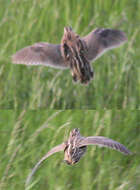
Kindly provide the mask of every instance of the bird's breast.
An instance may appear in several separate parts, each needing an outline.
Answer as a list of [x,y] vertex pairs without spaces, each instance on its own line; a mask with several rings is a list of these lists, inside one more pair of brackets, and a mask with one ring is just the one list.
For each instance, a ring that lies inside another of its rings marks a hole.
[[76,164],[81,159],[85,153],[87,148],[87,146],[82,146],[84,147],[79,147],[71,148],[69,147],[65,150],[64,155],[64,160],[65,160],[67,164],[72,165]]

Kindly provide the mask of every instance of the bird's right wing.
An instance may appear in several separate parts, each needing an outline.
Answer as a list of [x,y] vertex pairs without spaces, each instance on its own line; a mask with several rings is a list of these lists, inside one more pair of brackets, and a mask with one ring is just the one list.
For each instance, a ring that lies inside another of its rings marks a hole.
[[45,155],[40,159],[34,167],[31,172],[28,176],[26,180],[26,184],[27,186],[30,182],[32,177],[42,162],[48,158],[48,157],[57,152],[62,151],[65,149],[66,145],[67,144],[63,143],[53,148]]
[[39,42],[41,43],[36,43],[30,46],[24,48],[16,52],[12,57],[12,62],[15,64],[35,65],[41,65],[48,66],[56,68],[58,68],[62,69],[67,67],[61,54],[60,45],[51,44],[43,42]]
[[95,145],[102,146],[114,149],[122,153],[127,155],[132,153],[123,145],[118,142],[108,138],[101,136],[89,136],[91,137],[86,137],[82,139],[80,140],[82,141],[80,141],[78,146],[80,147],[88,145]]

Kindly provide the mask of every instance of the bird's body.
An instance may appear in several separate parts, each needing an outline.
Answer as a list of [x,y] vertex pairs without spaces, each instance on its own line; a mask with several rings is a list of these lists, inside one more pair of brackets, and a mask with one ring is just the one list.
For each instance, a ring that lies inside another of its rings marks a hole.
[[101,136],[95,136],[85,137],[81,136],[79,129],[75,128],[77,129],[73,129],[70,133],[70,135],[67,141],[53,148],[44,156],[39,160],[27,178],[26,183],[26,185],[28,185],[31,179],[31,178],[42,162],[48,158],[48,157],[57,152],[64,151],[64,161],[69,165],[73,165],[77,163],[83,156],[86,152],[88,144],[89,145],[95,145],[102,146],[114,149],[126,155],[128,155],[132,153],[123,145],[111,139]]
[[64,161],[69,165],[73,165],[77,163],[84,155],[86,153],[87,147],[88,146],[84,146],[82,147],[74,147],[76,148],[69,147],[69,148],[65,150],[64,155]]
[[64,160],[68,165],[72,165],[78,162],[83,155],[85,154],[87,147],[85,146],[79,147],[77,146],[83,138],[80,134],[80,131],[77,129],[75,129],[71,131],[68,141],[64,142],[66,143],[66,147],[64,151]]
[[126,37],[125,33],[119,30],[107,29],[95,29],[85,37],[81,37],[72,31],[71,27],[64,27],[64,34],[61,41],[61,44],[53,44],[42,42],[36,43],[33,45],[24,48],[16,52],[12,57],[12,62],[16,64],[35,65],[40,65],[49,66],[54,68],[65,69],[71,69],[71,71],[74,81],[79,81],[82,83],[87,84],[93,77],[93,71],[90,64],[91,61],[95,60],[108,50],[115,48],[127,41],[127,37]]

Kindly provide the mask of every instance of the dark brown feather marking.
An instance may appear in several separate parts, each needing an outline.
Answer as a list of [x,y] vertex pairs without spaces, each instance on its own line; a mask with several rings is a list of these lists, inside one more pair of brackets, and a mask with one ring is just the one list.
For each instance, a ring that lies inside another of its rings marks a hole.
[[85,42],[76,34],[74,33],[70,27],[66,27],[65,30],[63,38],[62,37],[61,48],[62,54],[65,60],[66,64],[67,64],[70,66],[73,78],[73,79],[75,82],[79,80],[81,83],[86,84],[93,78],[93,71],[87,58],[86,57],[86,56],[88,52]]

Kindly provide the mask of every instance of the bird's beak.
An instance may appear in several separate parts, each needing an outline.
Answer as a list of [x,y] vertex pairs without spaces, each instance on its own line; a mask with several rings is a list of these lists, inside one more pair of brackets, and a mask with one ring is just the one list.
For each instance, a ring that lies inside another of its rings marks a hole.
[[68,27],[64,27],[64,33],[65,35],[68,31],[72,31],[72,27],[70,26]]
[[64,34],[68,33],[67,32],[67,27],[64,27]]

